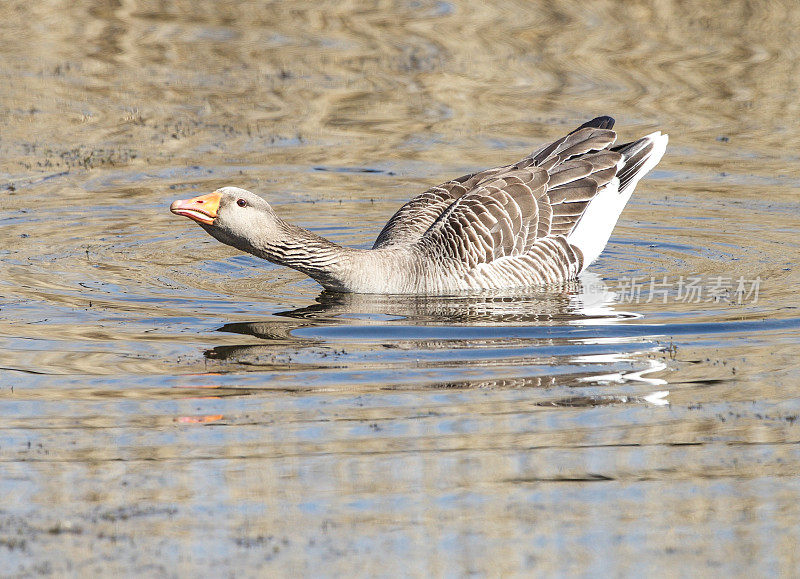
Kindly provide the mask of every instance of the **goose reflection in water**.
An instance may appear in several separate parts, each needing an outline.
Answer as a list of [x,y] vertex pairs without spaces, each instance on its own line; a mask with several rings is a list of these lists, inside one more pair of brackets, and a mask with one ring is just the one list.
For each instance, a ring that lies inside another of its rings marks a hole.
[[[205,352],[206,358],[240,371],[255,370],[265,375],[264,388],[317,391],[326,384],[347,384],[354,389],[485,388],[582,388],[588,394],[580,397],[586,404],[663,401],[663,392],[652,393],[653,386],[666,384],[662,379],[643,376],[666,368],[665,364],[649,357],[664,348],[653,338],[631,330],[632,326],[620,323],[640,316],[615,310],[615,296],[597,276],[591,275],[559,287],[526,294],[482,294],[451,296],[397,296],[321,293],[314,305],[278,313],[272,318],[259,321],[225,324],[218,331],[250,337],[241,344],[218,346]],[[545,404],[581,405],[574,395],[557,391]],[[627,384],[630,388],[618,396],[607,391],[611,384]]]

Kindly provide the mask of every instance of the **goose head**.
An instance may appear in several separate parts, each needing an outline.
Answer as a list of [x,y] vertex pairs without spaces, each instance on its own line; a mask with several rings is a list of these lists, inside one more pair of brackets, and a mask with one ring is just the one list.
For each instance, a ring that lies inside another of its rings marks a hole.
[[207,232],[221,242],[251,253],[257,248],[269,245],[270,240],[280,238],[284,232],[280,221],[269,204],[261,197],[249,191],[235,187],[223,187],[211,193],[188,199],[174,201],[170,207],[172,213],[187,217],[198,223]]

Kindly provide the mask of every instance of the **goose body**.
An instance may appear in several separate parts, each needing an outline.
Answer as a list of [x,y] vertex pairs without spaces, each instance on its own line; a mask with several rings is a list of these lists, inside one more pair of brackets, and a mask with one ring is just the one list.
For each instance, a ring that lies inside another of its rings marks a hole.
[[370,250],[343,247],[279,218],[263,198],[242,189],[228,186],[206,195],[172,203],[171,212],[193,219],[217,240],[267,260],[302,271],[330,291],[390,294],[446,294],[480,290],[515,289],[561,283],[575,278],[601,254],[621,213],[639,180],[661,160],[669,138],[659,132],[615,147],[614,119],[598,116],[555,142],[545,145],[514,164],[481,171],[435,186],[410,200],[390,218]]

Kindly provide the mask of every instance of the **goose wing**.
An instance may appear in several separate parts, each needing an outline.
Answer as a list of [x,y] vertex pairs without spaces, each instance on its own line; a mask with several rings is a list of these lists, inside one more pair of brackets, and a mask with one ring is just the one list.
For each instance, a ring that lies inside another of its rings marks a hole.
[[[565,154],[580,154],[580,145],[601,147],[610,146],[603,143],[609,136],[605,133],[596,134],[592,131],[587,132],[583,129],[612,129],[615,120],[608,116],[601,116],[585,123],[563,138],[542,147],[515,164],[496,167],[469,174],[433,187],[413,198],[404,205],[391,217],[378,236],[374,244],[373,249],[399,244],[411,244],[417,242],[453,202],[476,189],[479,185],[491,178],[501,176],[513,170],[531,166],[542,166],[547,169],[563,160]],[[606,131],[611,135],[612,143],[615,136],[612,131]],[[578,144],[578,151],[573,150]]]
[[411,244],[417,242],[444,211],[457,199],[468,193],[481,181],[493,175],[508,170],[510,166],[502,166],[466,175],[431,188],[413,198],[405,204],[391,217],[378,236],[374,244],[373,249],[399,244]]
[[503,168],[485,176],[468,190],[449,203],[417,241],[417,245],[432,256],[459,263],[468,270],[482,263],[487,264],[504,257],[517,257],[526,254],[539,239],[568,235],[580,219],[589,203],[615,176],[621,164],[622,154],[608,149],[616,139],[614,131],[597,125],[606,122],[607,117],[600,117],[580,127],[568,135],[536,151],[516,164]]

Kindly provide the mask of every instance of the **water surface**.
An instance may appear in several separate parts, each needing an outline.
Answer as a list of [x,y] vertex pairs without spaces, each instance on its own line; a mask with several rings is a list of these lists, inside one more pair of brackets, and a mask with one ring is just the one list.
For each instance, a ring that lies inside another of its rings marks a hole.
[[[800,539],[800,450],[798,248],[800,163],[797,10],[775,3],[452,2],[304,3],[6,2],[0,10],[5,43],[0,46],[0,229],[0,413],[0,559],[10,575],[124,573],[173,575],[245,569],[252,573],[386,575],[633,574],[662,572],[793,574],[800,566],[794,547]],[[518,294],[394,298],[327,294],[301,274],[235,252],[168,211],[169,202],[233,184],[263,194],[283,217],[340,243],[368,248],[387,218],[412,194],[466,172],[514,160],[598,114],[612,114],[624,140],[662,129],[672,136],[666,157],[640,185],[592,274],[572,284]]]

